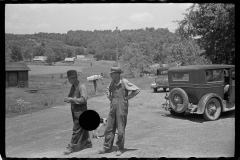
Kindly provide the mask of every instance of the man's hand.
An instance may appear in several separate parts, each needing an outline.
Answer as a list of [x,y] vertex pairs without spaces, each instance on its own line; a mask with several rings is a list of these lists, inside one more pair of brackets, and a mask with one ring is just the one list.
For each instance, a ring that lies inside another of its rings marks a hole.
[[64,103],[65,102],[69,103],[73,98],[69,97],[65,97],[64,99]]

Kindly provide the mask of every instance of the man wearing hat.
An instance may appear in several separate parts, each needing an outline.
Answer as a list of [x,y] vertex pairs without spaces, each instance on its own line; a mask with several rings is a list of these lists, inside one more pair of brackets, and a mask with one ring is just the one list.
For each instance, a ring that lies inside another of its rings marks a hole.
[[[99,154],[101,154],[109,152],[112,148],[114,140],[116,129],[118,130],[118,138],[116,144],[117,148],[117,152],[116,155],[119,156],[123,153],[125,136],[125,130],[127,122],[128,106],[128,100],[132,98],[137,95],[140,91],[138,87],[131,83],[126,79],[120,78],[120,75],[122,72],[121,68],[117,66],[111,68],[111,70],[110,75],[112,79],[108,87],[107,88],[107,96],[110,101],[110,110],[104,135],[105,135],[105,137],[103,149],[99,150]],[[129,90],[131,93],[128,95]]]
[[71,103],[71,109],[74,126],[73,127],[73,132],[71,142],[67,147],[66,151],[64,151],[64,154],[68,154],[81,150],[85,148],[92,148],[92,144],[90,139],[89,132],[83,129],[79,124],[79,118],[81,114],[82,113],[87,110],[87,97],[88,99],[87,93],[86,86],[79,81],[77,77],[77,71],[75,70],[70,70],[68,71],[67,72],[67,77],[69,81],[72,85],[69,95],[63,100],[66,102]]

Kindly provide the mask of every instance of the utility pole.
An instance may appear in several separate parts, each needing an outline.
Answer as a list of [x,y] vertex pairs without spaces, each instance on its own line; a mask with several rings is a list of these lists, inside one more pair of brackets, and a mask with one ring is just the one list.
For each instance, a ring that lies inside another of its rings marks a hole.
[[118,66],[119,66],[118,59],[118,27],[116,27],[116,38],[117,36],[116,43],[117,43],[116,48],[116,61]]

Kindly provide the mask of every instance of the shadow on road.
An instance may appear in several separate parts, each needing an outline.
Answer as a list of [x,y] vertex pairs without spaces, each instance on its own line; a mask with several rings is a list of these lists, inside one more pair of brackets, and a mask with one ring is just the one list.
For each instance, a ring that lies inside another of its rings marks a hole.
[[[207,122],[209,121],[205,120],[202,114],[189,114],[191,113],[186,114],[183,116],[176,116],[169,113],[170,114],[164,114],[161,116],[175,118],[175,119],[188,120],[193,122],[202,123]],[[222,112],[219,118],[220,119],[234,118],[235,116],[235,111],[230,111],[228,112]]]
[[[124,148],[123,151],[125,152],[138,150],[136,149],[132,149]],[[112,152],[117,151],[117,147],[115,145],[114,147],[113,145],[111,153]]]
[[235,110],[231,111],[225,112],[222,112],[219,119],[232,118],[236,117],[235,116]]
[[168,93],[169,91],[169,89],[168,89],[165,91],[161,89],[160,89],[158,90],[157,91],[157,92],[152,91],[152,93]]
[[187,120],[199,123],[203,123],[205,120],[202,115],[198,115],[194,114],[196,115],[191,115],[187,114],[183,116],[179,116],[173,115],[169,113],[170,114],[165,114],[161,116],[168,117],[170,117],[176,119]]

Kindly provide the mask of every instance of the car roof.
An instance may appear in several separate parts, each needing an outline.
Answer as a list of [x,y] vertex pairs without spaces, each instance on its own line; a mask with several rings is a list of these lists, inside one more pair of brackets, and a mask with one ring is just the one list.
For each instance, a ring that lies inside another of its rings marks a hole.
[[224,65],[217,64],[213,65],[191,65],[185,66],[173,67],[168,70],[171,71],[184,71],[197,70],[201,70],[214,69],[218,69],[229,68],[233,68],[236,66],[234,65]]

